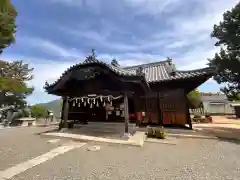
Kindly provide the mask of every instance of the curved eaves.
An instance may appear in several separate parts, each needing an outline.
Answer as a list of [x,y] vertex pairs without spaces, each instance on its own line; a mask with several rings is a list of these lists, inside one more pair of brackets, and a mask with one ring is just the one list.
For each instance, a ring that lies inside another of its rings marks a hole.
[[[67,69],[67,70],[63,72],[61,76],[54,82],[51,84],[46,83],[46,86],[45,84],[44,89],[47,89],[56,85],[60,82],[62,78],[72,71],[74,71],[74,70],[82,67],[83,66],[92,65],[94,64],[102,66],[105,68],[109,69],[112,72],[120,76],[138,76],[136,72],[133,72],[119,68],[109,64],[103,62],[96,59],[92,60],[94,59],[88,60],[88,59],[81,63],[79,63],[68,68]],[[143,78],[144,79],[145,79],[144,75]],[[139,77],[141,77],[140,75]]]
[[208,67],[206,68],[198,69],[194,70],[184,71],[178,71],[178,70],[174,72],[175,73],[170,75],[170,74],[163,76],[161,77],[165,77],[158,80],[150,81],[148,82],[150,83],[155,83],[168,81],[175,80],[187,79],[196,77],[203,76],[207,75],[212,76],[216,73],[216,70],[214,68]]

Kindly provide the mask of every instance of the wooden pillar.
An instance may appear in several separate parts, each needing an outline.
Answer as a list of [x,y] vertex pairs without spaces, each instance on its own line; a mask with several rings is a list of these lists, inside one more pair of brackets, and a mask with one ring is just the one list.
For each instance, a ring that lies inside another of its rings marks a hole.
[[192,129],[192,123],[191,119],[188,105],[187,106],[187,116],[188,120],[189,128]]
[[64,97],[63,110],[63,127],[66,128],[68,127],[67,120],[68,122],[68,116],[69,106],[68,97],[66,96]]
[[184,93],[186,106],[186,109],[187,121],[189,125],[189,128],[192,129],[192,123],[189,110],[188,101],[187,95],[188,94]]
[[124,109],[125,123],[125,133],[129,133],[129,126],[128,128],[129,124],[129,114],[128,101],[128,97],[126,91],[124,94]]
[[161,116],[161,110],[160,103],[160,99],[159,92],[157,92],[157,116],[159,125],[162,125],[163,123]]

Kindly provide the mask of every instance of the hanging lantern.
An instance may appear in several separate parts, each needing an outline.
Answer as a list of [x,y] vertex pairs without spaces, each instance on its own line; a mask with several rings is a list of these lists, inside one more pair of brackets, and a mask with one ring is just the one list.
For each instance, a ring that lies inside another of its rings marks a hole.
[[99,104],[97,100],[96,107],[99,107]]
[[90,107],[91,109],[93,106],[91,102]]
[[79,102],[78,105],[79,108],[81,106],[81,102]]
[[86,100],[84,103],[84,106],[86,106]]
[[73,101],[72,104],[73,108],[75,105],[75,101]]
[[81,101],[84,102],[83,98],[81,98]]
[[102,100],[102,96],[100,96],[100,100],[102,103],[103,98]]
[[104,100],[103,107],[105,107],[106,103],[105,105],[105,101]]

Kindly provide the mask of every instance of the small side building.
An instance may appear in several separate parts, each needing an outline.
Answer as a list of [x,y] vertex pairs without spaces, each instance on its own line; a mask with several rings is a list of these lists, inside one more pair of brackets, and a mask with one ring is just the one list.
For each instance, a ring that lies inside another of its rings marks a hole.
[[232,106],[231,105],[231,101],[229,101],[226,95],[221,93],[201,93],[201,100],[203,104],[204,112],[213,115],[232,115],[234,114],[234,110]]

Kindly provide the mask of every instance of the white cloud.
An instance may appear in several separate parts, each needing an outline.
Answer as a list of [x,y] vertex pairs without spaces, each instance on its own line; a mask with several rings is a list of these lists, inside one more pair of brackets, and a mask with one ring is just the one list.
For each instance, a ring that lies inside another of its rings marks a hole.
[[93,11],[94,9],[93,13],[100,12],[101,7],[102,3],[102,0],[49,0],[50,3],[56,3],[66,5],[70,7],[85,8],[91,8]]
[[179,7],[181,4],[183,0],[124,0],[127,5],[138,9],[138,13],[144,13],[155,15],[166,12],[170,12]]
[[200,2],[203,8],[201,14],[195,16],[189,17],[178,15],[180,16],[174,16],[170,18],[168,22],[172,27],[171,31],[161,33],[153,35],[153,38],[157,38],[160,39],[164,37],[171,37],[174,41],[165,47],[178,51],[176,50],[179,48],[183,48],[188,46],[181,55],[178,55],[175,60],[179,64],[181,69],[193,69],[198,68],[205,67],[207,63],[207,58],[211,58],[215,53],[219,51],[219,47],[214,47],[215,40],[210,38],[210,35],[213,29],[213,25],[220,22],[222,19],[223,13],[228,9],[232,8],[237,2],[236,0],[231,0],[227,1],[223,0],[214,0],[210,1],[206,0],[195,0]]
[[[60,28],[65,32],[77,38],[85,38],[92,41],[96,45],[100,45],[103,48],[122,51],[125,53],[119,54],[97,54],[100,59],[110,62],[114,56],[122,66],[128,66],[163,60],[165,59],[163,52],[168,56],[172,57],[178,68],[184,70],[200,68],[205,67],[207,63],[207,59],[213,56],[219,49],[214,46],[214,40],[209,37],[214,24],[219,22],[222,18],[222,15],[224,11],[234,6],[238,1],[234,0],[145,0],[121,0],[126,6],[134,8],[133,14],[146,14],[151,16],[156,19],[160,19],[164,13],[168,15],[164,21],[170,26],[165,32],[160,28],[143,40],[135,34],[136,41],[128,42],[120,41],[113,41],[112,36],[116,32],[120,33],[123,29],[114,26],[105,21],[104,29],[100,30],[88,29],[84,27]],[[46,80],[49,82],[53,82],[69,67],[78,61],[70,61],[58,62],[51,60],[21,57],[13,57],[21,59],[29,59],[30,66],[35,67],[34,72],[35,78],[29,83],[36,88],[35,94],[29,98],[31,102],[40,102],[47,101],[51,98],[44,93],[43,86]],[[73,48],[61,45],[42,38],[23,37],[21,41],[28,45],[40,49],[45,52],[65,58],[76,57],[79,61],[84,60],[85,55]],[[80,0],[49,0],[52,2],[62,3],[74,7],[79,7],[86,6],[98,9],[101,5],[99,0],[86,1]],[[174,13],[180,6],[184,6],[189,12],[181,14]],[[197,2],[199,7],[193,9],[187,7],[189,2]],[[216,85],[215,81],[209,80],[206,84]],[[42,98],[37,97],[42,93]],[[146,27],[149,28],[157,28],[155,27]]]
[[188,51],[183,53],[184,54],[174,59],[177,65],[178,69],[187,70],[202,68],[206,67],[208,62],[208,58],[212,58],[213,56],[219,49],[218,47],[209,48],[208,46],[205,46],[201,47],[196,47]]
[[51,100],[57,99],[60,97],[49,95],[45,92],[43,87],[44,87],[46,80],[48,83],[52,83],[58,79],[66,69],[73,65],[77,63],[77,62],[70,61],[58,62],[50,60],[42,59],[34,59],[34,61],[27,62],[25,63],[29,63],[30,67],[34,68],[33,72],[34,76],[33,80],[32,80],[28,83],[35,88],[34,92],[30,97],[29,95],[28,100],[31,104],[47,102]]
[[82,37],[88,39],[92,41],[96,44],[101,45],[102,47],[114,50],[124,51],[128,52],[135,51],[141,52],[142,51],[156,48],[164,45],[165,42],[162,40],[157,39],[155,40],[140,40],[142,41],[135,43],[137,42],[132,43],[126,42],[119,42],[111,40],[111,35],[113,35],[113,28],[104,27],[107,28],[103,30],[106,30],[102,32],[91,30],[83,30],[73,27],[75,28],[60,28],[65,32],[63,33],[69,34],[75,36],[79,38]]
[[82,53],[81,53],[75,49],[77,48],[66,48],[61,46],[46,39],[33,37],[22,37],[17,40],[22,44],[27,44],[28,47],[32,47],[39,48],[45,52],[54,55],[62,57],[83,57]]
[[82,6],[84,2],[84,0],[50,0],[50,2],[55,3],[61,3],[69,6],[73,6],[73,5],[77,7],[82,7]]
[[45,102],[59,98],[60,97],[49,95],[45,92],[43,88],[45,84],[46,81],[50,83],[52,83],[59,78],[64,71],[71,66],[77,63],[77,59],[76,61],[69,61],[57,62],[52,60],[46,59],[37,59],[33,57],[26,57],[19,55],[4,55],[3,54],[2,59],[9,61],[23,60],[23,62],[29,64],[29,68],[34,68],[33,72],[34,78],[30,81],[28,83],[29,86],[33,86],[34,87],[34,91],[32,95],[31,95],[27,98],[30,104],[40,103]]

